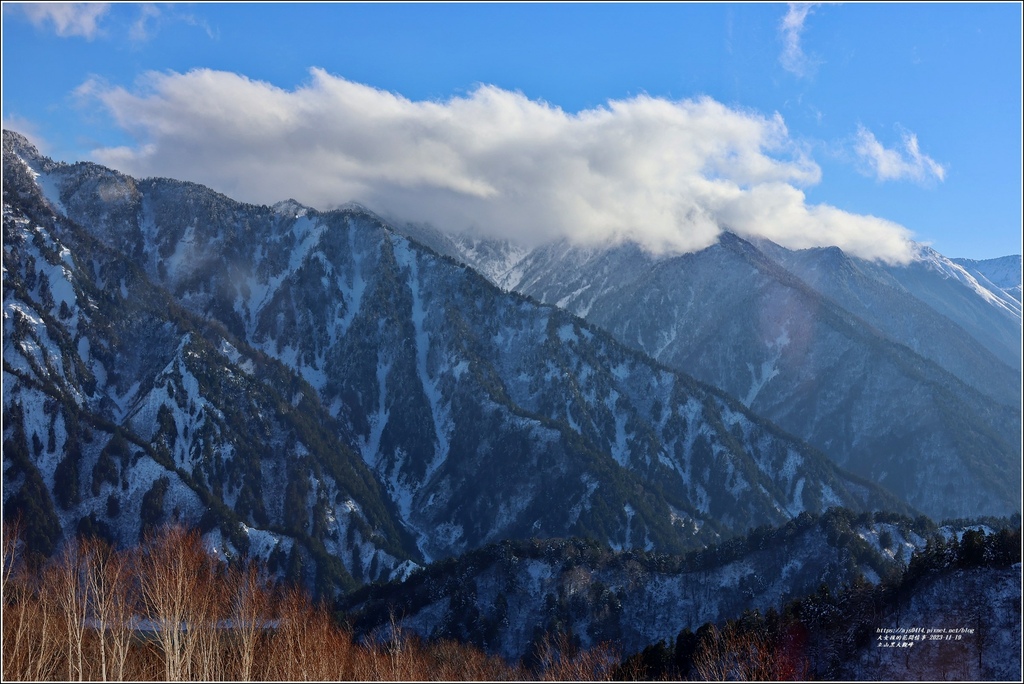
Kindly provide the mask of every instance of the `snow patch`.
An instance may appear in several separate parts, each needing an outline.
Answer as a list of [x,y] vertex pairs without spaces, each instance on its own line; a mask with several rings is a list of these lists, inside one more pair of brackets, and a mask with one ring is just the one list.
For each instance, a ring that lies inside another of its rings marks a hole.
[[790,508],[790,513],[795,516],[805,509],[802,497],[802,493],[805,483],[805,478],[801,477],[797,482],[793,492],[792,501]]
[[[349,252],[352,260],[352,271],[348,283],[344,281],[340,275],[336,277],[336,283],[343,296],[346,307],[344,316],[340,318],[337,325],[342,335],[348,331],[356,315],[360,309],[366,285],[362,272],[362,264],[364,256],[357,248],[355,241],[355,229],[350,221],[347,227],[348,233]],[[336,333],[332,329],[332,344],[334,340],[333,337]]]
[[766,384],[781,373],[778,364],[784,349],[790,342],[787,330],[783,329],[775,340],[767,344],[769,357],[760,364],[759,368],[755,369],[753,364],[747,362],[746,366],[751,375],[752,381],[751,386],[743,400],[743,404],[749,408]]
[[630,377],[630,371],[626,363],[621,363],[611,368],[612,375],[622,382]]
[[569,302],[574,300],[591,287],[591,284],[587,284],[570,294],[563,297],[556,302],[556,307],[564,309]]
[[26,164],[35,178],[36,183],[40,189],[46,201],[56,213],[66,216],[67,212],[60,198],[60,190],[57,178],[50,174],[38,171],[30,164],[26,162]]
[[389,417],[389,412],[386,408],[387,386],[387,376],[392,364],[383,362],[378,351],[378,361],[376,375],[378,386],[378,406],[376,412],[368,417],[370,431],[366,438],[359,437],[359,449],[365,463],[375,470],[380,459],[379,450],[380,439]]

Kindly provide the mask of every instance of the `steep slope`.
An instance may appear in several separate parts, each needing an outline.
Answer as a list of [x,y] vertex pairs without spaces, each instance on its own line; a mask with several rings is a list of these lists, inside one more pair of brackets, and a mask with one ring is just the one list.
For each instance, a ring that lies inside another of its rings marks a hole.
[[921,258],[903,267],[890,267],[886,269],[906,290],[967,331],[987,349],[1013,368],[1019,371],[1021,366],[1021,304],[998,287],[986,287],[986,278],[977,279],[962,267],[931,249],[924,246],[921,251]]
[[591,537],[613,546],[680,550],[766,522],[782,522],[804,511],[818,512],[831,505],[898,510],[904,506],[876,488],[835,468],[826,458],[718,392],[622,346],[570,314],[497,289],[478,274],[395,233],[377,217],[356,206],[322,214],[287,201],[272,208],[239,204],[200,186],[168,180],[136,180],[90,164],[55,165],[22,148],[19,152],[35,168],[51,202],[110,246],[130,245],[134,259],[191,311],[222,322],[232,334],[298,372],[319,393],[344,443],[353,445],[382,484],[425,558],[443,557],[501,539],[575,535]]
[[428,225],[407,223],[393,226],[395,231],[440,254],[456,258],[483,275],[490,281],[506,289],[512,289],[507,285],[508,273],[529,253],[528,249],[505,240],[475,238],[467,235],[448,234]]
[[[1020,509],[1020,372],[976,339],[990,326],[989,346],[1009,359],[1014,337],[1019,352],[1020,320],[1005,301],[991,294],[986,300],[961,281],[942,277],[936,270],[939,259],[899,270],[851,259],[835,248],[792,252],[766,243],[759,247],[726,233],[719,243],[701,252],[672,258],[654,258],[629,244],[603,249],[579,248],[560,242],[535,249],[498,281],[541,300],[558,304],[613,333],[618,340],[722,389],[792,433],[808,440],[843,466],[884,485],[920,509],[936,517],[1007,513]],[[953,313],[982,320],[969,331],[955,322]],[[924,290],[941,303],[932,308],[917,296]]]
[[52,215],[27,170],[4,154],[4,345],[3,362],[4,516],[23,515],[34,548],[47,554],[62,537],[89,531],[131,545],[151,526],[173,519],[201,527],[224,553],[250,552],[271,562],[273,568],[326,591],[386,577],[418,553],[397,522],[373,475],[339,437],[315,392],[291,371],[230,335],[221,325],[191,316],[121,255],[97,243],[73,223]]

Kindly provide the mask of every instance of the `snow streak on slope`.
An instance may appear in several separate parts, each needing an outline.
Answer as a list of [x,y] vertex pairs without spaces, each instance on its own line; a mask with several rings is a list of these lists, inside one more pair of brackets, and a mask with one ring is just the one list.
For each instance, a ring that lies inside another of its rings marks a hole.
[[1022,301],[1022,260],[1020,255],[1015,255],[983,260],[959,259],[952,260],[966,270],[988,289],[1003,292],[1020,305]]
[[930,249],[926,249],[923,253],[922,261],[929,267],[939,273],[942,277],[955,279],[972,291],[980,298],[993,306],[1004,310],[1011,315],[1020,320],[1022,311],[1021,304],[1003,293],[996,287],[994,291],[982,285],[977,278],[959,264]]
[[349,250],[352,260],[351,276],[348,283],[343,282],[341,274],[337,276],[337,284],[342,293],[346,303],[346,308],[344,316],[339,322],[337,327],[332,329],[332,343],[334,343],[338,334],[343,335],[348,331],[354,318],[359,311],[366,285],[362,272],[363,256],[356,246],[355,231],[350,225],[347,232]]
[[393,242],[395,243],[395,253],[399,263],[407,267],[409,271],[409,285],[412,296],[412,322],[415,330],[416,350],[416,367],[421,386],[429,404],[434,427],[436,442],[433,458],[429,464],[423,479],[423,483],[428,483],[434,473],[447,458],[450,446],[449,433],[452,428],[449,408],[444,405],[444,401],[438,387],[439,383],[437,379],[431,379],[428,370],[428,355],[430,351],[430,337],[425,328],[426,309],[424,305],[419,278],[417,256],[409,247],[406,239],[396,237]]

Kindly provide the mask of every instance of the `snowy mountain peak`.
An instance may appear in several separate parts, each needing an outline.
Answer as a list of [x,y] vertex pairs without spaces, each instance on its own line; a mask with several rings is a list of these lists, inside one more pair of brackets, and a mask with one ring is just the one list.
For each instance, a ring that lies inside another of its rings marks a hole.
[[309,208],[293,199],[289,199],[275,203],[271,208],[278,214],[282,216],[297,218],[307,215]]

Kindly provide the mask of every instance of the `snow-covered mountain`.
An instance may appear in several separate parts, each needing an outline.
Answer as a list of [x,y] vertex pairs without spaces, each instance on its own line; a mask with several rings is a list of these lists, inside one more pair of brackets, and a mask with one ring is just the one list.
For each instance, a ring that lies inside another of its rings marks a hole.
[[1014,255],[982,260],[959,258],[953,260],[988,289],[994,291],[1000,290],[1021,304],[1022,299],[1022,260],[1020,255]]
[[[287,202],[271,208],[237,204],[201,186],[169,180],[136,180],[91,164],[53,165],[22,144],[15,151],[30,164],[49,205],[111,248],[121,248],[188,310],[222,325],[230,335],[299,374],[317,394],[340,438],[375,474],[401,523],[416,538],[416,550],[426,558],[449,555],[506,538],[585,535],[616,547],[683,549],[747,527],[837,505],[864,508],[900,508],[882,491],[833,467],[823,456],[754,415],[724,395],[620,345],[570,314],[496,289],[476,273],[399,235],[373,214],[354,206],[323,214]],[[223,357],[228,367],[246,362]],[[198,448],[196,439],[180,448]]]
[[158,287],[129,259],[95,241],[74,224],[51,213],[31,188],[29,175],[12,164],[4,167],[3,486],[5,519],[21,516],[31,549],[48,554],[61,539],[77,532],[97,534],[130,545],[151,527],[175,518],[199,526],[223,553],[247,552],[270,563],[270,568],[328,592],[387,577],[422,559],[371,472],[341,435],[311,387],[282,364],[243,343],[217,322],[193,316]]
[[[5,271],[5,414],[4,437],[21,456],[17,464],[5,454],[5,501],[25,502],[23,471],[40,475],[35,494],[58,491],[69,469],[79,474],[78,499],[55,516],[64,534],[81,525],[82,515],[111,527],[118,516],[102,477],[103,439],[72,458],[71,443],[48,439],[49,425],[85,411],[110,434],[120,431],[152,461],[127,459],[128,499],[159,517],[203,518],[202,503],[268,534],[300,539],[319,574],[333,557],[354,577],[365,580],[400,571],[406,561],[448,556],[506,538],[586,536],[616,548],[685,549],[756,526],[839,505],[856,509],[909,510],[883,490],[835,467],[824,455],[765,421],[729,397],[614,341],[611,336],[562,310],[499,289],[471,270],[397,233],[378,217],[356,205],[321,213],[288,201],[271,207],[240,204],[201,186],[164,179],[136,180],[93,164],[58,165],[40,156],[22,138],[5,131]],[[75,295],[30,280],[64,268]],[[73,324],[99,311],[111,322],[95,334]],[[36,243],[63,245],[45,260],[29,255]],[[60,397],[58,411],[46,410],[46,397]],[[80,386],[76,367],[96,381]],[[35,336],[16,333],[27,321]],[[162,474],[171,483],[153,490]]]
[[[66,412],[41,413],[47,392],[34,389],[50,358],[65,359],[55,372],[56,392],[115,431],[130,431],[129,441],[149,447],[155,463],[125,497],[138,506],[162,475],[184,487],[161,485],[150,498],[159,516],[202,516],[203,489],[252,528],[303,530],[363,579],[398,567],[403,559],[445,556],[506,538],[587,536],[619,548],[686,549],[754,525],[838,506],[896,510],[903,506],[879,489],[836,468],[819,453],[747,411],[738,402],[619,344],[573,315],[497,289],[474,272],[404,237],[358,206],[322,214],[290,202],[261,208],[232,202],[204,187],[172,180],[136,180],[92,164],[58,165],[40,157],[24,140],[5,132],[5,328],[5,416],[5,438],[17,443],[51,492],[71,468],[87,483],[106,441],[81,450],[77,441],[46,438]],[[86,517],[117,528],[109,491],[94,476],[57,520],[65,533]],[[377,486],[388,505],[352,496],[346,479],[309,455],[357,454],[371,481],[346,461],[364,487]],[[74,325],[95,309],[114,322],[98,338]],[[319,427],[317,438],[258,423],[297,420],[300,415]],[[146,315],[108,311],[95,302],[132,307],[148,291]],[[382,537],[379,552],[357,551],[396,519],[401,530]],[[31,252],[38,241],[62,246],[48,262]],[[381,514],[362,528],[347,519],[370,508]],[[16,333],[19,320],[35,320],[35,337]],[[4,498],[17,497],[19,480],[5,476]],[[290,512],[284,501],[306,501],[303,513]],[[40,274],[56,269],[68,273],[64,281]],[[91,298],[68,295],[77,288],[96,293]],[[95,380],[80,386],[76,368]],[[230,461],[246,474],[224,471]],[[38,348],[50,349],[33,367]]]
[[[602,248],[556,242],[536,248],[493,279],[502,286],[564,308],[611,332],[619,341],[726,391],[751,409],[818,447],[841,465],[887,487],[926,513],[937,517],[1008,513],[1020,510],[1021,344],[1021,306],[1011,295],[933,251],[922,247],[921,259],[905,266],[889,266],[851,257],[837,248],[791,251],[763,240],[754,244],[726,232],[717,244],[693,255],[654,257],[631,243]],[[452,255],[483,270],[479,249]]]

